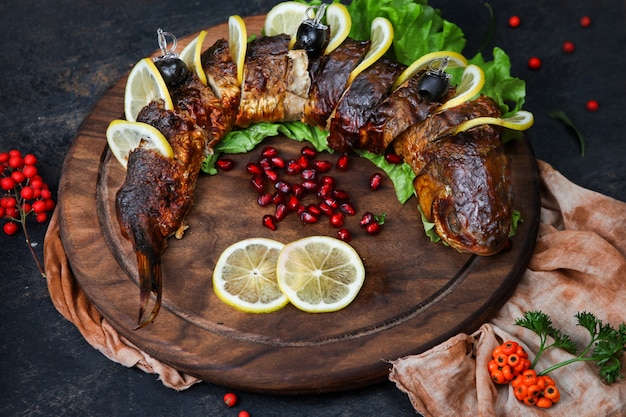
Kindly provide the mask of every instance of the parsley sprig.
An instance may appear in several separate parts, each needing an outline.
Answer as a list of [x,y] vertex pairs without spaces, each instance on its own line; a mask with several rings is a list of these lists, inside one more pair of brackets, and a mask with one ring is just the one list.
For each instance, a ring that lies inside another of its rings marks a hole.
[[[610,384],[623,377],[621,371],[620,357],[626,349],[626,323],[621,323],[618,328],[613,328],[609,324],[605,324],[593,314],[588,312],[580,312],[575,315],[579,325],[586,329],[590,336],[590,341],[577,356],[568,360],[558,363],[538,373],[538,375],[544,375],[554,370],[575,362],[592,361],[596,363],[601,378]],[[524,317],[516,320],[515,324],[533,331],[540,337],[540,346],[536,356],[531,365],[533,369],[542,353],[551,348],[561,348],[572,354],[576,354],[578,350],[576,345],[569,336],[553,326],[551,318],[546,314],[540,311],[530,311],[525,313]]]

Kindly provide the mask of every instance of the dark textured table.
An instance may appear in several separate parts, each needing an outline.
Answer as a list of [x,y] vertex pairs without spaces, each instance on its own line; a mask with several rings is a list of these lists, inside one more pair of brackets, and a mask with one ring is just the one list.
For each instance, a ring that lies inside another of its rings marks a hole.
[[[38,155],[41,174],[56,193],[64,157],[80,124],[103,93],[141,58],[156,50],[155,31],[159,26],[182,37],[226,20],[230,14],[250,15],[266,13],[276,0],[258,0],[221,2],[210,0],[192,2],[107,0],[103,2],[58,0],[36,2],[5,0],[0,5],[0,44],[4,50],[0,65],[0,152],[15,148]],[[74,326],[57,313],[49,298],[45,281],[41,278],[21,235],[9,237],[0,232],[0,416],[72,415],[99,416],[149,415],[158,416],[236,416],[239,409],[247,409],[252,416],[285,415],[316,416],[415,416],[407,397],[389,383],[334,394],[282,397],[239,392],[240,403],[236,409],[226,409],[221,398],[228,388],[202,383],[180,393],[164,387],[156,377],[109,361],[84,341]],[[626,202],[626,142],[623,137],[626,84],[623,69],[626,65],[623,47],[626,43],[626,4],[622,1],[573,0],[560,2],[500,0],[491,4],[496,24],[494,36],[484,51],[488,57],[493,45],[502,47],[511,57],[513,74],[527,81],[526,109],[535,113],[535,124],[528,133],[537,157],[548,162],[575,183]],[[482,1],[431,1],[432,5],[441,8],[444,17],[462,26],[468,40],[465,54],[472,57],[489,33],[489,9]],[[561,122],[547,116],[551,110],[563,110],[586,139],[586,153],[582,157],[577,137]],[[41,257],[45,226],[29,222],[35,252]],[[542,68],[530,71],[526,63],[531,56],[541,57]],[[521,25],[514,30],[506,23],[512,14],[521,17]],[[560,47],[567,40],[575,43],[575,52],[566,55]],[[596,112],[586,111],[586,101],[594,99],[600,104]],[[582,29],[578,20],[585,15],[591,17],[591,26]]]

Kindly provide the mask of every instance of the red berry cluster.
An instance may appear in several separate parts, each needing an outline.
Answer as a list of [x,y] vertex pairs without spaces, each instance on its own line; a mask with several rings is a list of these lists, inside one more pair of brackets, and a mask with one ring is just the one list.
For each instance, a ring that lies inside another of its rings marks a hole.
[[[250,184],[257,194],[257,204],[262,207],[274,206],[274,214],[264,214],[261,224],[273,231],[278,229],[278,224],[291,213],[295,213],[303,224],[317,224],[323,217],[327,217],[329,224],[337,230],[337,238],[347,242],[352,239],[352,234],[344,225],[347,216],[356,216],[356,210],[347,191],[337,188],[337,181],[329,172],[334,168],[344,172],[349,169],[349,157],[345,155],[340,156],[335,164],[328,160],[319,158],[320,152],[309,146],[302,146],[299,157],[288,159],[283,158],[276,147],[267,146],[262,149],[259,161],[249,162],[246,166],[246,172],[251,175]],[[369,188],[373,191],[379,189],[383,179],[382,174],[376,173],[369,178]],[[216,163],[219,168],[229,170],[232,166],[230,159],[221,159]],[[307,196],[312,196],[315,202],[306,203]],[[380,228],[374,234],[378,233]]]
[[23,225],[27,216],[33,214],[37,222],[42,223],[48,219],[48,213],[54,209],[55,204],[48,186],[39,174],[36,166],[37,158],[31,154],[23,155],[18,149],[0,153],[0,166],[2,170],[2,176],[0,180],[0,184],[3,194],[0,200],[0,218],[6,219],[2,230],[8,235],[12,235],[18,232],[18,221]]

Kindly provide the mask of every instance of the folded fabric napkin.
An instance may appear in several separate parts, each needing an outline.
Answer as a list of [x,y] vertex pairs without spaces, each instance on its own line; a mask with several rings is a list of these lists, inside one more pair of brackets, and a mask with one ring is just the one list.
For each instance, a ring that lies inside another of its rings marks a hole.
[[[518,402],[509,386],[495,388],[488,374],[487,363],[493,350],[502,340],[517,339],[531,355],[538,350],[538,338],[525,329],[514,325],[515,320],[529,310],[540,310],[552,316],[554,325],[570,335],[580,345],[587,343],[584,329],[576,328],[574,315],[579,311],[590,310],[605,322],[616,325],[626,320],[626,204],[574,185],[546,163],[538,160],[542,190],[541,224],[536,248],[528,268],[511,298],[491,320],[471,335],[461,334],[422,354],[399,359],[393,362],[390,378],[400,389],[408,394],[416,410],[425,416],[532,416],[542,412],[536,408],[532,409]],[[52,218],[44,243],[44,261],[51,299],[59,312],[76,326],[86,340],[108,358],[129,367],[136,366],[146,372],[158,374],[164,385],[177,390],[183,390],[198,382],[197,378],[180,372],[145,353],[115,331],[90,302],[72,275],[59,234],[59,224],[56,211]],[[573,364],[552,373],[562,394],[561,401],[545,414],[553,416],[626,416],[626,382],[607,385],[600,382],[593,364]],[[542,368],[569,355],[555,350],[546,352],[538,366]]]

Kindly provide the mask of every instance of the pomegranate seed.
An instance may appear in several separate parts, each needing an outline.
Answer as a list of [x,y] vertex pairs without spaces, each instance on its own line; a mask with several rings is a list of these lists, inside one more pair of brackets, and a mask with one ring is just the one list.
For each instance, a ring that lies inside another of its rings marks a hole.
[[367,233],[371,235],[375,235],[381,232],[381,225],[377,222],[373,222],[368,224],[367,223],[366,229]]
[[264,169],[264,174],[272,183],[276,183],[278,180],[278,174],[275,170],[271,169],[266,169],[265,171]]
[[274,215],[277,221],[281,221],[287,216],[288,212],[287,206],[283,203],[278,203],[276,206],[275,213]]
[[303,196],[306,190],[304,188],[301,184],[297,184],[297,183],[292,185],[292,192],[295,196],[299,198]]
[[259,164],[263,170],[272,169],[273,167],[273,165],[270,159],[266,157],[259,159]]
[[350,242],[352,238],[352,236],[349,230],[345,228],[342,228],[337,231],[337,235],[339,239],[345,242]]
[[323,202],[333,209],[339,208],[338,207],[338,201],[330,197],[325,199],[324,200]]
[[350,198],[349,197],[348,193],[342,190],[333,190],[332,193],[332,197],[337,200],[340,201],[346,201]]
[[275,156],[270,159],[270,160],[275,168],[283,169],[286,165],[285,160],[277,156]]
[[562,50],[566,53],[573,53],[575,49],[575,46],[573,42],[567,41],[565,42],[564,42],[562,46]]
[[303,223],[311,224],[317,222],[317,217],[311,213],[305,210],[300,213],[300,218]]
[[593,100],[589,100],[586,104],[586,109],[591,112],[594,112],[598,110],[599,108],[599,104],[597,101]]
[[321,178],[321,183],[324,184],[328,184],[332,187],[334,187],[335,183],[335,181],[334,177],[327,175],[326,175]]
[[301,173],[301,178],[304,180],[314,180],[316,176],[317,173],[315,169],[304,169]]
[[324,160],[315,160],[312,162],[314,167],[320,172],[324,173],[328,172],[332,168],[332,164],[328,161]]
[[262,154],[262,156],[269,158],[277,156],[278,152],[278,151],[275,147],[271,146],[267,146],[265,147],[264,147],[261,154]]
[[256,163],[252,162],[249,162],[246,166],[246,170],[249,174],[254,175],[260,175],[262,172],[263,171],[260,165]]
[[293,195],[291,195],[287,201],[287,208],[291,211],[296,211],[298,207],[300,204],[300,199]]
[[291,175],[295,175],[299,174],[302,170],[302,166],[300,164],[297,160],[290,160],[287,164],[286,170],[287,174]]
[[310,204],[306,207],[306,211],[312,214],[317,217],[319,217],[321,214],[322,213],[319,207],[315,204]]
[[402,159],[397,153],[393,152],[389,152],[385,154],[385,161],[391,164],[400,164],[402,161]]
[[272,215],[267,214],[263,216],[262,221],[263,226],[264,226],[273,231],[277,230],[276,221],[277,221],[276,217]]
[[232,170],[235,164],[234,160],[228,158],[224,158],[222,159],[218,159],[216,162],[216,166],[221,170],[225,172]]
[[589,16],[582,16],[580,20],[580,25],[585,28],[590,26],[591,22],[591,20]]
[[299,203],[296,208],[296,210],[295,210],[298,215],[301,215],[306,209],[306,208],[303,203]]
[[364,227],[374,222],[375,220],[373,213],[369,212],[365,212],[362,217],[359,223],[360,225]]
[[379,189],[381,185],[383,177],[380,173],[375,173],[370,176],[369,181],[369,188],[373,191],[375,191]]
[[264,191],[264,183],[262,177],[259,175],[255,175],[251,178],[250,182],[253,189],[259,193],[263,193]]
[[311,192],[316,192],[318,189],[318,183],[312,180],[303,180],[301,184],[304,189]]
[[304,146],[301,150],[301,155],[306,157],[310,159],[312,159],[316,157],[318,153],[317,151],[309,146]]
[[538,70],[541,66],[541,61],[539,58],[535,57],[531,57],[528,62],[528,67],[532,70]]
[[309,168],[310,164],[310,162],[308,158],[304,155],[302,155],[298,158],[298,162],[301,168],[301,169],[305,169]]
[[343,213],[337,212],[330,216],[330,224],[334,227],[339,227],[343,226],[344,220],[345,217]]
[[352,204],[348,202],[343,202],[345,203],[340,204],[339,209],[347,215],[352,216],[356,214],[355,210],[352,205]]
[[323,213],[330,216],[333,214],[333,210],[329,205],[324,202],[320,202],[318,205],[319,210]]
[[272,202],[272,195],[267,193],[263,193],[258,195],[257,201],[258,205],[262,207],[266,207],[268,205]]
[[509,19],[508,23],[511,28],[516,28],[520,26],[521,20],[518,16],[511,16]]
[[272,196],[271,202],[274,204],[284,203],[286,198],[285,194],[279,192],[275,192]]
[[274,187],[279,191],[285,194],[289,194],[291,191],[291,186],[288,182],[283,180],[280,180],[275,183]]
[[348,169],[349,162],[348,157],[347,155],[343,155],[339,157],[336,164],[337,168],[344,171]]
[[332,196],[332,185],[328,184],[322,184],[319,188],[317,194],[319,198],[324,199]]

